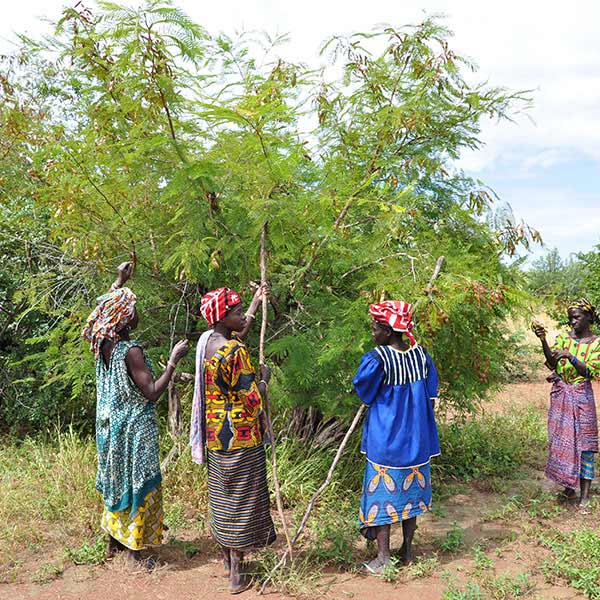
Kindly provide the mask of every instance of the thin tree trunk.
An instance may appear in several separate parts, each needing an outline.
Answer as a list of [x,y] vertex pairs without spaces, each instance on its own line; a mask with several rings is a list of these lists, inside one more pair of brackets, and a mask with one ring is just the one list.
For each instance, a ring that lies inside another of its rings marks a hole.
[[[272,456],[272,474],[275,491],[277,507],[288,548],[287,552],[292,556],[292,543],[290,539],[284,512],[278,476],[276,449],[276,443],[272,423],[270,407],[268,397],[268,391],[266,388],[263,399],[266,417],[268,433],[271,442]],[[262,367],[265,363],[265,350],[264,352],[268,313],[268,298],[263,295],[262,302],[262,316],[259,346],[259,362]],[[264,222],[262,230],[260,252],[261,286],[265,286],[267,282],[266,259],[266,244],[268,223]]]

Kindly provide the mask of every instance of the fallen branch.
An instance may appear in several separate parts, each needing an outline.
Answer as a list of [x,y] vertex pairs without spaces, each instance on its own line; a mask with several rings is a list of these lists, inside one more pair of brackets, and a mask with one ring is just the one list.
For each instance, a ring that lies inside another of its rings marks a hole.
[[[291,542],[283,508],[280,485],[279,485],[275,438],[273,429],[267,389],[265,388],[263,399],[265,409],[267,428],[268,433],[271,443],[272,455],[272,473],[276,499],[277,508],[288,547],[287,552],[292,556],[292,542]],[[268,312],[268,297],[263,293],[262,302],[262,316],[259,345],[259,362],[261,366],[265,366],[265,352],[264,352]],[[268,223],[264,222],[262,230],[260,252],[261,286],[265,287],[267,282],[266,271],[266,247],[267,229]]]
[[[337,451],[324,482],[313,495],[308,504],[301,522],[291,542],[292,546],[297,542],[305,527],[316,501],[322,494],[332,481],[333,474],[351,436],[361,419],[366,409],[365,405],[361,404]],[[287,561],[287,557],[291,554],[291,548],[288,548],[284,553],[279,561],[273,568],[266,579],[263,583],[260,590],[260,594],[262,594],[275,573]]]

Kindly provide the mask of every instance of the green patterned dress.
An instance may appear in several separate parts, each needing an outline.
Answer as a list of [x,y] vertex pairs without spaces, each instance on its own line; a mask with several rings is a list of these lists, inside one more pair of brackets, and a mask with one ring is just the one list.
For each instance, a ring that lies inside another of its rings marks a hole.
[[[129,377],[125,360],[130,347],[141,347],[138,342],[120,341],[114,347],[108,368],[100,356],[96,361],[97,391],[96,436],[98,455],[98,467],[96,487],[103,497],[104,507],[101,523],[102,529],[129,549],[140,550],[146,546],[162,544],[163,528],[163,517],[157,422],[155,415],[155,403],[146,399]],[[153,371],[150,361],[144,352],[144,359],[148,368]]]

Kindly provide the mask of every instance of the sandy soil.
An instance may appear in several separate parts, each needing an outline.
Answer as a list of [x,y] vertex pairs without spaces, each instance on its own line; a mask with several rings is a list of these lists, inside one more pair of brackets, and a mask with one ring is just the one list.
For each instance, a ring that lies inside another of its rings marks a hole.
[[[436,549],[435,542],[456,523],[464,530],[464,545],[455,555],[438,554],[440,563],[430,576],[419,578],[411,577],[401,570],[396,581],[389,583],[371,576],[354,573],[331,572],[324,576],[308,597],[313,598],[343,599],[360,598],[390,600],[413,598],[420,600],[440,600],[451,579],[459,583],[474,572],[472,546],[479,545],[494,562],[493,573],[529,573],[535,589],[526,597],[548,600],[557,599],[584,599],[575,590],[559,582],[548,584],[540,568],[547,551],[522,533],[522,523],[489,519],[489,512],[506,504],[511,492],[495,493],[470,486],[464,492],[444,501],[438,514],[429,514],[419,519],[419,528],[415,539],[417,554],[424,557],[432,556]],[[98,567],[67,565],[65,571],[46,584],[18,583],[0,585],[0,600],[41,600],[110,599],[187,600],[209,598],[216,600],[229,598],[227,580],[223,577],[215,546],[209,539],[194,539],[194,544],[200,551],[193,558],[187,558],[180,545],[168,544],[160,550],[160,558],[169,564],[152,573],[131,573],[120,558]],[[549,385],[542,378],[537,382],[509,385],[486,410],[507,411],[514,407],[533,406],[545,411],[548,401]],[[544,527],[575,528],[584,526],[586,518],[573,509],[557,518],[540,521]],[[551,489],[540,473],[531,473],[531,485]],[[43,556],[24,569],[32,574],[44,564]],[[269,587],[264,597],[273,600],[289,597],[275,592]],[[401,527],[393,531],[393,548],[401,545]],[[246,600],[258,598],[258,591],[254,588],[241,595]],[[185,538],[185,533],[178,532],[178,538]]]

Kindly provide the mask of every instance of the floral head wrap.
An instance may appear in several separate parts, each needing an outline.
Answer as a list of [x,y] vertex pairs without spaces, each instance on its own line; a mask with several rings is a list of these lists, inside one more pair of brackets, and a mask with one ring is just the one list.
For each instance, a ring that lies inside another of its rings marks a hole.
[[106,339],[115,342],[121,338],[117,332],[124,328],[133,318],[135,311],[136,296],[128,287],[123,287],[112,290],[97,298],[97,305],[88,318],[82,333],[83,337],[91,343],[91,348],[97,358],[99,356],[101,340]]
[[210,327],[222,319],[230,308],[242,302],[239,294],[229,288],[223,287],[212,291],[203,296],[201,300],[200,311],[202,315]]
[[370,305],[369,310],[370,315],[378,322],[389,325],[395,331],[405,333],[412,346],[417,342],[411,333],[414,326],[412,319],[411,304],[401,301],[386,301]]
[[570,310],[576,308],[581,310],[589,314],[591,318],[592,324],[599,322],[599,318],[595,308],[590,301],[585,298],[579,298],[569,303],[567,310]]

